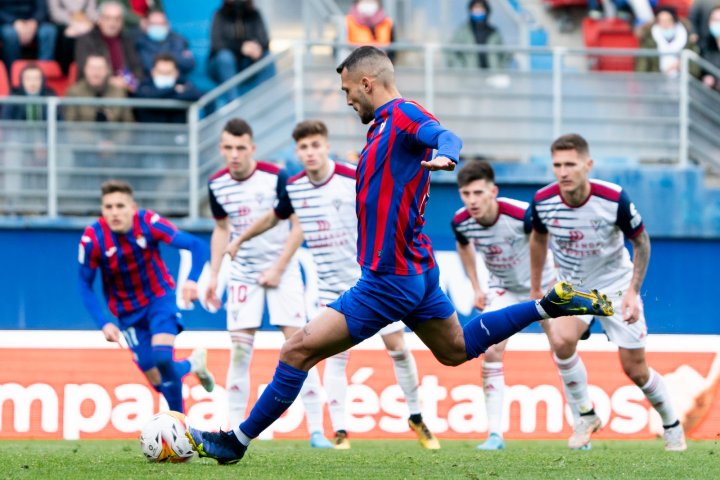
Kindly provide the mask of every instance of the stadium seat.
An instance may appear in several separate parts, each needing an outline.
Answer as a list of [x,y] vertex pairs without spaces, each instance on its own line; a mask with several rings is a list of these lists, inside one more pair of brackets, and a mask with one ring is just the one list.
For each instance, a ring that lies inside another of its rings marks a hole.
[[3,62],[0,61],[0,97],[8,95],[10,91],[10,87],[6,68]]
[[[584,43],[587,48],[620,48],[635,49],[639,48],[639,43],[629,23],[617,18],[595,20],[587,17],[582,22]],[[633,56],[592,56],[590,60],[592,69],[602,71],[633,71],[635,62]]]
[[68,77],[64,76],[59,64],[55,61],[51,60],[23,60],[14,61],[11,68],[11,74],[12,86],[16,88],[20,85],[20,74],[25,67],[29,64],[36,64],[43,72],[46,78],[46,84],[56,92],[58,96],[63,96],[70,83]]

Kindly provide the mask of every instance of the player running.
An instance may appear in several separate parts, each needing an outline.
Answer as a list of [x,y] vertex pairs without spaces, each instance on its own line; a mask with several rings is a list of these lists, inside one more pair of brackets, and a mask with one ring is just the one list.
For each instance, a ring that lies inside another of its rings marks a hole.
[[[557,181],[536,192],[532,205],[533,231],[530,242],[531,260],[531,279],[533,298],[541,297],[541,275],[545,262],[549,242],[561,279],[579,285],[590,283],[609,293],[611,300],[622,305],[613,315],[599,319],[608,338],[618,346],[620,361],[625,373],[642,391],[661,417],[664,428],[665,450],[682,451],[687,449],[683,428],[675,413],[662,376],[647,366],[645,355],[647,331],[640,291],[648,266],[650,254],[650,241],[639,212],[620,185],[588,178],[593,165],[587,141],[577,133],[558,137],[551,146],[553,172]],[[578,449],[588,445],[592,433],[601,428],[601,420],[595,412],[589,396],[586,369],[576,350],[578,340],[587,330],[594,315],[578,315],[551,320],[548,335],[558,369],[566,390],[568,402],[579,412],[569,442],[570,449]],[[633,245],[633,261],[625,245],[625,238]]]
[[[289,222],[282,222],[275,228],[243,245],[231,266],[227,294],[227,326],[232,344],[226,384],[230,425],[237,425],[244,417],[250,392],[250,369],[255,333],[261,325],[266,298],[271,325],[278,326],[287,339],[307,323],[300,266],[294,255],[303,238],[299,224],[295,218],[290,229]],[[230,241],[240,235],[260,217],[266,213],[285,192],[287,173],[274,165],[254,160],[255,147],[251,126],[242,119],[236,118],[227,122],[221,135],[219,148],[227,167],[212,175],[208,184],[210,205],[216,223],[211,238],[211,273],[206,295],[207,302],[217,308],[221,306],[216,294],[219,272],[223,255]],[[317,370],[312,369],[301,393],[306,412],[311,446],[315,448],[332,448],[332,443],[323,435],[323,394]]]
[[[430,239],[422,233],[424,208],[428,195],[430,170],[454,170],[461,147],[461,140],[417,104],[402,98],[395,85],[393,65],[385,53],[375,47],[363,46],[352,52],[337,69],[348,104],[356,110],[364,125],[372,122],[359,161],[356,177],[356,212],[358,220],[358,261],[362,269],[360,280],[283,344],[275,375],[246,420],[228,432],[207,432],[189,428],[188,437],[200,456],[213,458],[222,464],[236,463],[242,458],[251,440],[272,424],[297,397],[310,368],[322,360],[345,350],[377,333],[383,327],[399,319],[412,329],[443,365],[456,366],[479,356],[490,346],[504,340],[533,322],[546,318],[565,315],[576,309],[595,314],[612,314],[612,307],[600,294],[579,292],[566,283],[557,284],[542,300],[523,303],[478,316],[461,328],[453,306],[439,285],[439,271],[433,255]],[[437,157],[431,159],[432,149],[438,149]]]
[[[475,294],[474,306],[485,313],[495,311],[530,299],[530,257],[528,244],[532,226],[529,203],[507,198],[498,198],[498,189],[494,179],[494,172],[490,164],[484,161],[469,161],[459,171],[457,175],[460,196],[465,206],[457,211],[451,223],[456,239],[456,247]],[[488,422],[488,439],[476,448],[482,450],[497,450],[505,448],[502,430],[503,393],[504,389],[503,356],[507,341],[503,341],[490,347],[484,352],[482,376],[486,410]],[[476,266],[476,252],[480,254],[490,275],[487,292],[483,291],[479,283]],[[551,261],[546,261],[542,274],[542,284],[547,291],[555,280],[555,273]]]
[[[324,307],[332,303],[344,292],[355,285],[361,274],[357,261],[357,219],[355,215],[355,167],[333,162],[329,157],[328,129],[322,121],[310,120],[298,123],[292,134],[296,144],[296,152],[304,167],[304,171],[289,179],[286,191],[275,206],[229,245],[227,251],[233,258],[243,243],[274,227],[281,220],[295,217],[299,220],[307,246],[311,252],[318,271],[320,305]],[[393,362],[396,378],[405,396],[410,415],[408,423],[424,448],[439,449],[441,445],[422,420],[418,387],[418,375],[413,355],[406,347],[404,339],[404,323],[397,321],[382,328],[379,332]],[[328,395],[329,412],[335,433],[335,449],[350,449],[345,425],[347,386],[346,366],[349,352],[342,352],[327,359],[323,383]]]
[[[181,380],[187,373],[194,373],[208,392],[214,390],[214,380],[206,365],[206,349],[197,349],[185,360],[174,361],[174,340],[183,327],[174,292],[175,284],[160,256],[159,243],[163,242],[179,249],[189,250],[192,255],[192,268],[182,290],[183,300],[187,305],[198,298],[196,282],[209,255],[207,245],[195,236],[179,230],[171,223],[153,211],[138,209],[134,201],[130,185],[121,180],[110,180],[101,185],[101,218],[84,229],[79,248],[79,287],[83,303],[107,341],[120,343],[121,332],[132,351],[134,360],[155,390],[162,393],[172,411],[184,412]],[[119,327],[105,315],[98,299],[92,290],[97,268],[101,270],[103,291],[109,308],[118,321]]]

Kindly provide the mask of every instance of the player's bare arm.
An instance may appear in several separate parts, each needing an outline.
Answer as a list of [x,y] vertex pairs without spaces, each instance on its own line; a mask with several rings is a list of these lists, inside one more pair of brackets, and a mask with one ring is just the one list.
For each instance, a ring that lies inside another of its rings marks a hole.
[[471,243],[463,245],[456,241],[456,247],[466,274],[472,286],[474,294],[474,306],[480,310],[484,310],[486,303],[486,297],[480,286],[477,273],[476,262],[476,255],[474,247]]
[[102,331],[105,337],[108,342],[115,342],[120,344],[121,333],[118,327],[112,322],[108,322],[103,326]]
[[206,302],[216,308],[220,308],[221,304],[216,292],[218,277],[223,255],[230,238],[230,224],[227,218],[217,219],[211,237],[210,248],[211,246],[211,255],[210,262],[211,272],[206,294]]
[[537,300],[543,296],[542,287],[542,273],[546,260],[548,248],[548,234],[533,230],[530,235],[529,243],[530,253],[531,281],[531,288],[530,297]]
[[456,163],[450,158],[439,155],[429,161],[425,161],[421,162],[422,167],[430,171],[435,171],[439,170],[452,171],[455,169]]
[[266,214],[260,217],[239,236],[227,245],[224,253],[228,254],[233,258],[236,256],[242,244],[267,231],[274,227],[279,223],[279,219],[275,214],[273,210],[269,210]]
[[646,275],[649,262],[651,247],[648,232],[644,230],[641,233],[630,240],[633,247],[633,276],[628,291],[623,295],[622,308],[623,318],[626,322],[631,324],[636,322],[639,318],[641,304],[638,296]]
[[[273,288],[279,285],[282,275],[293,257],[298,248],[302,245],[304,238],[299,220],[296,214],[292,214],[289,218],[292,227],[289,235],[284,245],[283,250],[277,260],[272,267],[263,272],[258,280],[260,285],[267,287]],[[276,219],[274,212],[270,212]]]
[[189,307],[191,303],[199,298],[198,291],[198,286],[196,282],[188,279],[184,283],[182,289],[182,296],[184,304]]

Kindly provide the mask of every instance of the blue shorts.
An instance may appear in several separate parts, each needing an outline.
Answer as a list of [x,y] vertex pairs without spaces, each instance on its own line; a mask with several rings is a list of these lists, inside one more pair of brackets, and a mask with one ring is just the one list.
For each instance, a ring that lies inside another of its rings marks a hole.
[[455,312],[455,308],[439,285],[439,270],[437,266],[421,274],[408,276],[374,272],[363,266],[361,277],[356,284],[328,306],[344,315],[352,338],[358,343],[372,336],[388,324],[400,320],[404,322],[410,329],[414,329],[418,324],[431,319],[444,319],[449,317]]
[[134,359],[139,368],[144,372],[155,366],[152,356],[152,345],[151,340],[153,335],[165,333],[175,335],[183,330],[182,318],[177,306],[174,294],[169,294],[162,297],[152,299],[149,304],[129,314],[121,316],[119,321],[120,328],[129,346],[133,352]]

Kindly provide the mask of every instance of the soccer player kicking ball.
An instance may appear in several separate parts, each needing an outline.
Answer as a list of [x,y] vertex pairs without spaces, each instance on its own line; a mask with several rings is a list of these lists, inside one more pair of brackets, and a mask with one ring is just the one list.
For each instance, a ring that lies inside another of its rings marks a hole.
[[[296,144],[296,152],[304,167],[303,172],[289,179],[285,193],[274,207],[228,246],[228,252],[233,258],[243,243],[272,228],[282,219],[296,217],[299,221],[307,244],[318,270],[319,293],[321,306],[329,305],[357,282],[361,275],[357,260],[357,218],[355,212],[355,167],[333,162],[329,157],[328,129],[321,121],[309,120],[298,123],[292,134]],[[404,338],[404,324],[398,320],[382,328],[379,332],[392,359],[397,380],[406,398],[410,415],[408,422],[411,429],[415,431],[422,446],[429,449],[439,449],[441,445],[422,420],[418,387],[418,374],[413,356],[406,348]],[[327,359],[323,384],[327,392],[330,417],[336,434],[334,446],[338,449],[350,449],[345,423],[347,388],[346,367],[349,354],[343,352]]]
[[[211,392],[214,388],[214,380],[206,365],[206,349],[194,350],[188,359],[174,361],[174,339],[183,328],[174,293],[175,284],[160,256],[159,242],[164,242],[176,248],[188,250],[192,253],[192,268],[182,290],[183,301],[187,304],[198,298],[196,282],[209,255],[207,245],[195,236],[179,230],[171,223],[153,211],[138,209],[134,201],[130,185],[123,181],[111,180],[101,185],[101,218],[86,228],[81,238],[79,252],[79,287],[84,305],[108,341],[119,343],[121,332],[132,351],[135,362],[153,387],[164,396],[171,410],[183,412],[182,379],[187,373],[194,373],[205,390]],[[119,327],[106,317],[93,290],[93,284],[98,267],[102,274],[103,289],[110,311],[118,318]]]
[[[549,243],[562,280],[578,284],[591,283],[610,293],[611,299],[622,306],[615,314],[599,319],[609,339],[618,346],[620,361],[625,373],[643,392],[650,403],[660,415],[664,428],[665,450],[682,451],[687,449],[683,429],[675,413],[663,378],[647,365],[645,355],[647,329],[639,292],[646,274],[650,255],[650,241],[640,215],[626,193],[619,185],[588,178],[593,165],[587,141],[578,134],[567,134],[556,139],[551,146],[553,173],[558,181],[537,191],[532,204],[533,226],[530,243],[531,259],[531,281],[534,299],[541,296],[541,276]],[[579,449],[588,445],[592,433],[601,428],[601,421],[594,411],[589,395],[586,369],[576,350],[578,341],[588,328],[593,316],[579,311],[572,316],[553,319],[548,330],[548,337],[570,404],[578,413],[569,442],[570,449]],[[624,242],[626,238],[632,243],[634,255],[632,261]]]
[[[532,226],[529,204],[508,198],[498,198],[498,189],[494,179],[494,172],[490,164],[484,161],[469,161],[459,171],[457,177],[460,196],[465,206],[457,211],[451,223],[456,239],[456,247],[475,294],[474,306],[486,314],[530,299],[530,264],[529,239]],[[499,450],[505,447],[502,431],[502,417],[504,385],[503,356],[507,341],[501,341],[485,350],[482,374],[486,410],[488,422],[488,439],[476,448],[482,450]],[[480,288],[476,268],[476,252],[480,254],[490,275],[487,293]],[[542,284],[547,290],[556,279],[550,255],[542,271]]]
[[[292,403],[298,394],[310,368],[322,360],[345,350],[373,335],[385,326],[400,319],[413,330],[443,365],[456,366],[479,356],[489,347],[504,340],[533,322],[546,318],[566,315],[576,310],[599,315],[612,315],[612,306],[601,294],[578,292],[566,283],[557,284],[542,300],[526,302],[480,316],[461,327],[452,304],[439,286],[439,270],[433,256],[430,239],[422,233],[424,208],[428,197],[430,170],[454,170],[461,146],[460,138],[440,125],[437,120],[415,103],[402,98],[395,85],[393,65],[385,53],[375,47],[363,46],[352,52],[338,68],[347,103],[355,109],[364,124],[372,123],[367,135],[367,142],[360,155],[356,178],[356,210],[358,221],[358,259],[362,272],[357,283],[333,302],[283,345],[275,375],[246,420],[229,432],[207,432],[189,428],[187,435],[200,456],[213,458],[222,464],[236,463],[242,458],[251,440],[272,424]],[[431,159],[432,149],[438,149],[437,157]]]
[[[264,307],[266,298],[271,325],[278,326],[287,339],[307,323],[300,266],[294,254],[302,240],[302,232],[296,219],[292,219],[243,245],[232,264],[227,289],[227,326],[232,344],[226,384],[230,425],[237,425],[245,415],[250,391],[250,366],[256,329],[261,326]],[[218,276],[224,252],[231,240],[240,235],[271,208],[284,194],[287,182],[286,172],[271,164],[254,159],[255,147],[251,125],[238,117],[227,122],[221,134],[219,149],[227,167],[212,175],[208,184],[210,205],[216,223],[211,238],[211,274],[206,296],[207,302],[219,309],[220,302],[216,295]],[[301,393],[306,412],[311,448],[332,448],[333,444],[323,435],[323,394],[317,369],[311,369]]]

